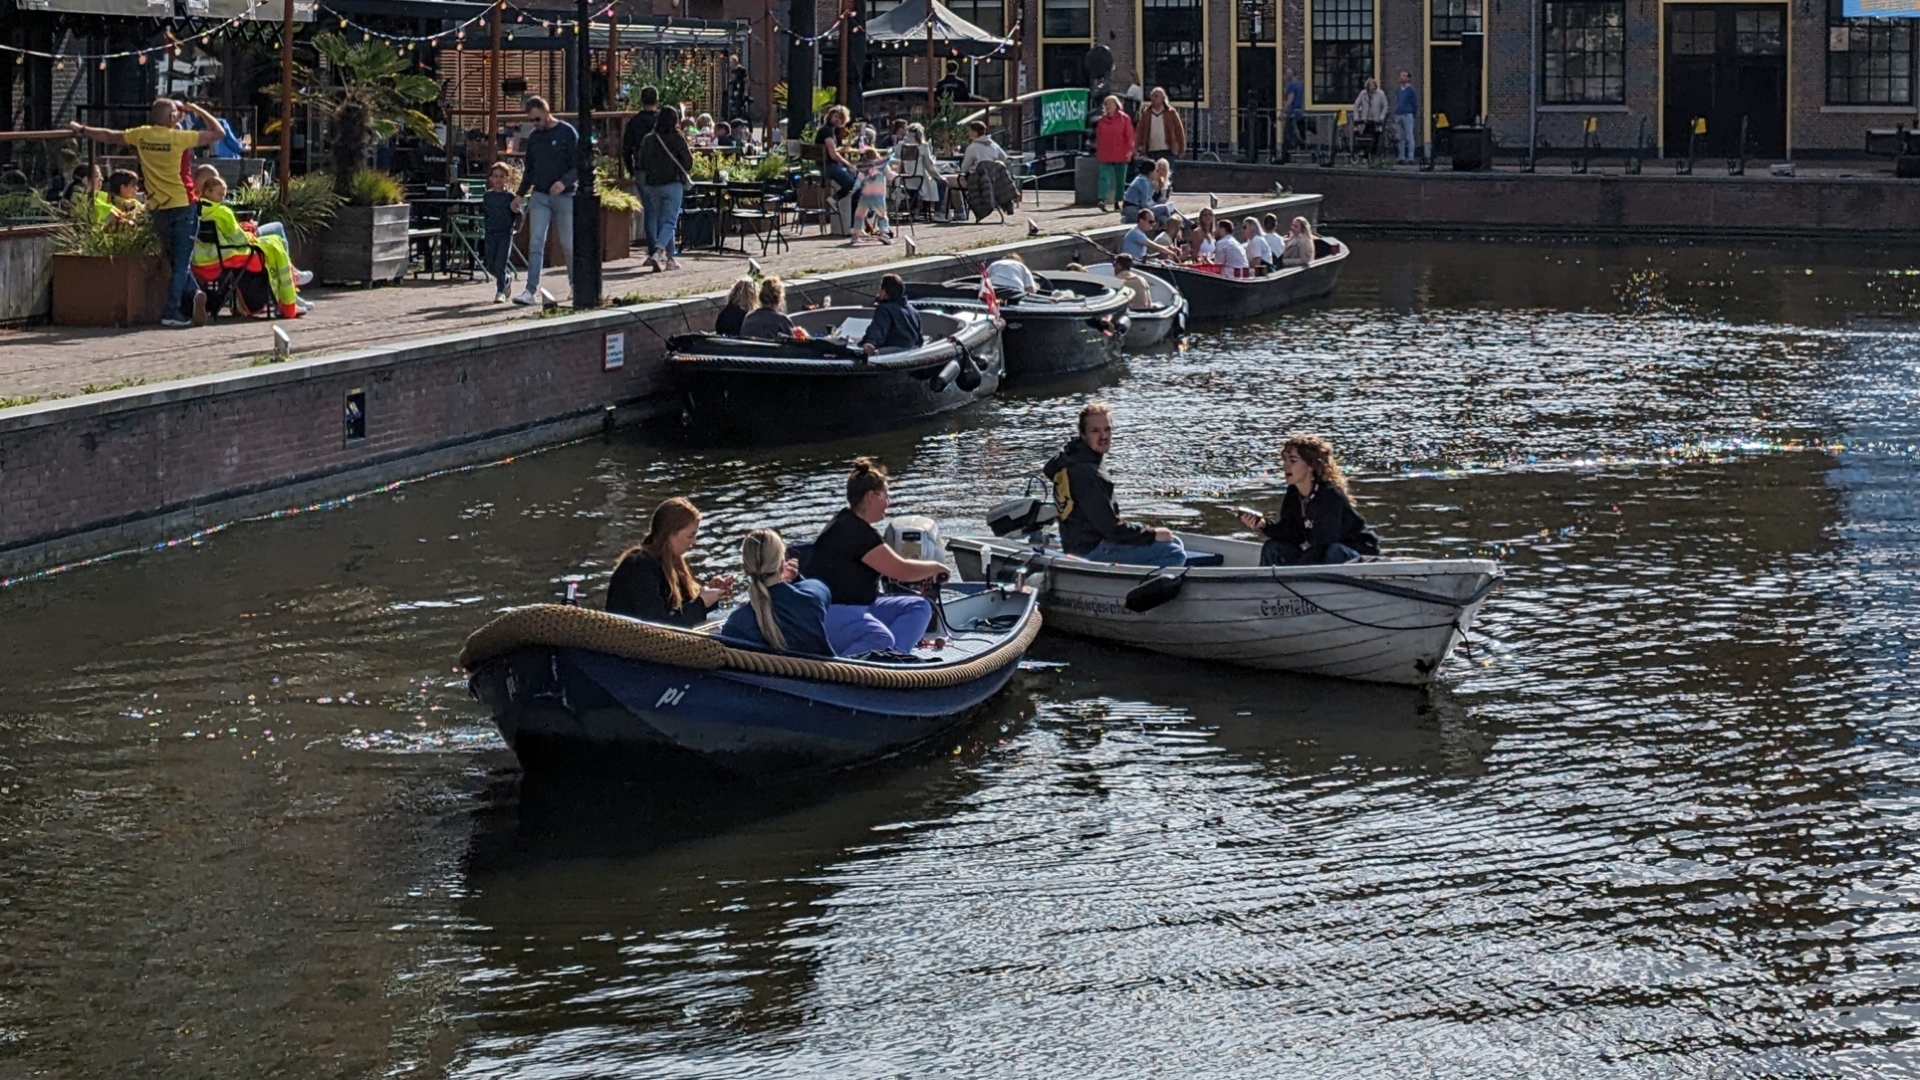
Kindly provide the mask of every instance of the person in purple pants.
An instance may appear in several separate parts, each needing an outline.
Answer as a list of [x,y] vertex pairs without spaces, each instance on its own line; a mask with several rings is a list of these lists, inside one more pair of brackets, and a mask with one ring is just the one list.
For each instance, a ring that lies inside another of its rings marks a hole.
[[919,645],[932,619],[932,607],[923,596],[879,595],[879,581],[882,576],[906,583],[928,581],[948,572],[940,561],[906,559],[888,547],[874,525],[885,517],[890,504],[888,472],[879,464],[859,457],[848,480],[848,508],[839,511],[815,541],[807,564],[807,575],[827,585],[831,598],[826,620],[826,633],[836,655],[853,657],[876,652],[910,652]]

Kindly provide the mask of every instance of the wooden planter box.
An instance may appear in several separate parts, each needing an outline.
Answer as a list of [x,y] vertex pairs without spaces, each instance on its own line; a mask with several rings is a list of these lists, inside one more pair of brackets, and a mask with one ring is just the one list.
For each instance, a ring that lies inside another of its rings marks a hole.
[[602,233],[601,240],[603,263],[626,259],[631,256],[633,220],[645,216],[634,211],[609,209],[603,206],[601,210]]
[[314,238],[312,256],[316,265],[312,267],[319,279],[326,282],[361,282],[370,284],[397,280],[405,276],[409,263],[408,231],[411,207],[401,204],[391,206],[339,208],[329,228]]
[[158,323],[166,298],[171,269],[162,256],[117,257],[74,255],[53,255],[52,264],[51,321],[58,326],[123,327]]

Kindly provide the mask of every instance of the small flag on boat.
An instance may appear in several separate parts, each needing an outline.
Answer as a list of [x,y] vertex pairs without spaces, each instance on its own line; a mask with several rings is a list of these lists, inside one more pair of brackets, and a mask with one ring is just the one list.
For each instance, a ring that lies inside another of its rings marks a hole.
[[990,314],[997,318],[1000,314],[996,292],[988,276],[986,267],[982,265],[981,270],[980,298],[987,308]]

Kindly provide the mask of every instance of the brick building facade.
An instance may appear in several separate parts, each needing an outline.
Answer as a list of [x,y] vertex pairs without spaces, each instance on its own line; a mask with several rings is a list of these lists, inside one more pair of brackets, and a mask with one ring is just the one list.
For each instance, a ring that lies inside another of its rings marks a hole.
[[[1351,103],[1362,79],[1377,73],[1390,94],[1397,71],[1408,70],[1421,94],[1424,135],[1430,142],[1439,112],[1456,124],[1482,117],[1505,147],[1526,147],[1531,123],[1544,143],[1562,149],[1581,143],[1583,122],[1594,117],[1600,144],[1615,150],[1645,145],[1649,154],[1684,155],[1697,118],[1706,122],[1695,148],[1702,157],[1730,154],[1745,118],[1749,151],[1757,157],[1820,156],[1859,151],[1867,129],[1915,125],[1915,20],[1845,19],[1838,0],[1160,0],[967,0],[958,13],[993,31],[1020,30],[1018,51],[982,67],[981,97],[995,98],[1047,87],[1085,84],[1079,61],[1091,45],[1105,45],[1113,54],[1112,88],[1166,86],[1188,112],[1190,137],[1223,150],[1250,139],[1247,109],[1272,109],[1288,72],[1300,72],[1310,110],[1330,112]],[[765,5],[745,0],[712,0],[716,15],[764,24]],[[835,0],[816,0],[818,27],[831,26],[839,7]],[[864,0],[875,14],[898,0]],[[895,75],[917,84],[918,68]]]

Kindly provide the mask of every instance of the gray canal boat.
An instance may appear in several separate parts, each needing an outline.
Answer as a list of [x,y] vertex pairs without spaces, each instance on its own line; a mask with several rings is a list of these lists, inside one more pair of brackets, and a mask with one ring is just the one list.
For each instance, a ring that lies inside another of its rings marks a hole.
[[[1131,321],[1128,311],[1129,294],[1112,283],[1085,275],[1034,274],[1039,291],[1018,296],[1004,291],[995,294],[1002,320],[1006,373],[1009,379],[1033,379],[1068,375],[1104,367],[1120,357]],[[910,304],[926,313],[987,313],[979,278],[962,278],[935,285],[908,285]]]
[[759,442],[813,439],[880,430],[955,410],[995,393],[1004,374],[1000,328],[984,311],[923,312],[924,345],[912,350],[883,350],[869,357],[858,345],[873,309],[848,306],[801,311],[790,316],[808,338],[776,341],[703,334],[678,335],[669,340],[669,366],[679,384],[689,424],[704,433]]
[[1329,251],[1308,265],[1283,268],[1268,274],[1243,277],[1222,276],[1218,267],[1205,269],[1151,260],[1143,268],[1169,279],[1187,299],[1191,317],[1197,321],[1241,320],[1260,316],[1332,294],[1350,250],[1343,242],[1323,238]]

